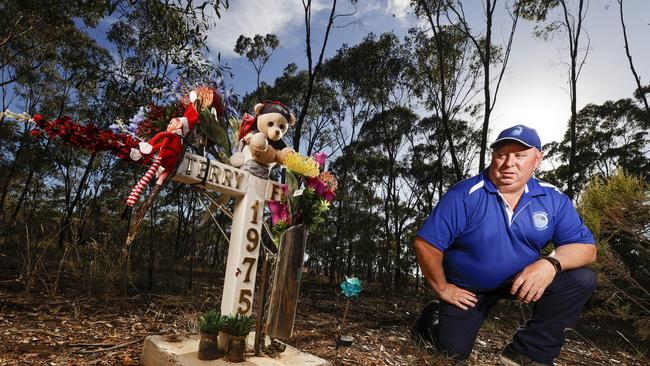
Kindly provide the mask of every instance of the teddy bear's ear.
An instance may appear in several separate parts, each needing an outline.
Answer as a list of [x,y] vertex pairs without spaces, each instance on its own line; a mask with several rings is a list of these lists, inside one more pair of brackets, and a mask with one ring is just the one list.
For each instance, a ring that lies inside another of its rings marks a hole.
[[295,123],[296,122],[296,118],[294,114],[292,113],[289,114],[290,118],[289,121],[287,121],[289,125],[293,126]]
[[264,106],[264,104],[262,103],[258,103],[254,106],[255,114],[258,115],[259,115],[260,112]]

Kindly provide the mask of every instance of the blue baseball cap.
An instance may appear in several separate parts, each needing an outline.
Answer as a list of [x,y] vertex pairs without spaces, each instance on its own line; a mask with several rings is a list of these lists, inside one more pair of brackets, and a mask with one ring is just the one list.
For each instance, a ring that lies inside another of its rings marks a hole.
[[497,138],[490,146],[490,148],[494,148],[498,144],[503,141],[513,141],[518,142],[526,146],[531,147],[535,147],[541,151],[541,142],[540,138],[535,129],[528,127],[524,125],[516,125],[501,131]]

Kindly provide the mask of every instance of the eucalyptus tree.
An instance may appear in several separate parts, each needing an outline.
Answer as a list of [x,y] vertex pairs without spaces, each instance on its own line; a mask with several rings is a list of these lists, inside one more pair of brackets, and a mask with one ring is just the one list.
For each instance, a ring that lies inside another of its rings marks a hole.
[[[337,0],[332,0],[331,5],[320,48],[316,62],[314,62],[314,54],[312,48],[312,0],[302,0],[304,13],[305,31],[305,52],[307,59],[307,87],[297,119],[295,128],[296,132],[293,137],[293,147],[296,151],[300,151],[301,136],[302,126],[305,122],[311,101],[314,85],[319,78],[330,34],[335,25],[335,21],[340,18],[352,16],[357,11],[346,14],[337,13]],[[349,0],[350,4],[356,8],[356,4],[358,0]]]
[[[351,201],[349,195],[357,184],[351,171],[357,162],[356,155],[368,151],[359,150],[358,145],[361,134],[372,125],[371,120],[379,113],[400,105],[408,105],[410,101],[409,75],[413,71],[407,47],[392,33],[385,33],[378,36],[370,33],[358,44],[353,46],[345,45],[338,50],[335,56],[328,60],[323,67],[323,77],[326,83],[334,89],[337,100],[334,123],[336,150],[342,155],[338,161],[337,176],[339,183],[336,205],[335,241],[347,244],[348,262],[350,254],[355,252],[354,245],[359,243],[346,235],[346,212],[350,209]],[[330,281],[334,282],[336,270],[339,266],[339,253],[333,249],[330,255]],[[368,70],[372,70],[372,75],[368,76]]]
[[412,57],[416,63],[416,71],[413,75],[412,83],[416,94],[422,98],[426,106],[434,111],[435,116],[440,118],[448,146],[456,181],[463,179],[463,173],[452,135],[452,122],[459,114],[472,112],[472,101],[479,92],[477,88],[477,83],[482,71],[479,60],[471,39],[466,32],[445,22],[445,15],[448,5],[445,0],[438,0],[426,1],[413,1],[416,15],[426,22],[426,26],[422,26],[410,29],[410,41],[412,45]]
[[574,190],[576,194],[580,193],[585,184],[595,176],[606,179],[615,174],[619,168],[646,177],[650,174],[650,138],[648,130],[645,126],[645,109],[633,99],[627,98],[615,101],[607,101],[600,105],[588,104],[579,111],[576,121],[575,151],[576,157],[576,164],[571,168],[566,163],[571,153],[571,132],[568,127],[562,142],[555,142],[548,145],[548,155],[549,161],[557,161],[561,163],[544,174],[544,178],[553,182],[560,187],[565,187],[564,182],[568,180],[569,174],[574,176]]
[[[73,84],[78,86],[83,84],[83,79],[70,80],[66,88],[47,88],[56,77],[57,72],[66,71],[68,75],[75,74],[88,63],[85,59],[74,59],[66,60],[69,70],[64,69],[61,63],[67,56],[84,56],[91,46],[95,48],[90,53],[97,53],[97,47],[88,45],[92,42],[86,33],[77,28],[74,19],[87,26],[95,26],[105,9],[99,5],[82,7],[79,1],[52,1],[46,8],[40,1],[8,1],[0,3],[0,10],[3,15],[0,20],[0,64],[3,108],[18,108],[31,114],[44,111],[53,113],[59,116],[66,111],[68,96]],[[8,149],[8,153],[13,155],[7,171],[3,174],[2,195],[0,202],[0,217],[3,212],[8,191],[20,167],[27,168],[26,178],[21,186],[21,192],[17,197],[13,216],[15,217],[20,209],[30,187],[35,171],[35,164],[22,165],[24,151],[32,152],[28,124],[25,124],[19,138],[15,140],[12,135],[4,136],[2,145]],[[45,95],[53,96],[53,92],[62,97],[45,108],[41,106]],[[89,62],[97,61],[95,57],[90,57]],[[3,104],[7,99],[11,101],[7,104]]]
[[[395,287],[399,286],[402,276],[401,258],[407,241],[403,234],[406,223],[413,218],[412,208],[417,204],[417,192],[409,187],[409,182],[405,181],[406,161],[405,154],[408,149],[409,136],[417,120],[417,116],[410,109],[397,106],[378,113],[363,126],[359,142],[356,147],[357,151],[362,151],[369,157],[365,165],[354,167],[365,171],[367,181],[361,183],[374,186],[381,197],[383,208],[381,215],[384,234],[384,244],[380,251],[380,273],[386,274],[380,277],[386,286],[392,282]],[[393,273],[392,280],[387,275]]]
[[[45,6],[40,1],[2,2],[3,19],[0,23],[0,61],[4,102],[7,91],[16,97],[11,107],[33,114],[39,112],[49,119],[69,115],[82,123],[91,122],[105,128],[117,118],[127,118],[140,106],[158,96],[160,90],[178,76],[189,78],[216,74],[220,69],[204,59],[206,32],[214,21],[208,18],[209,9],[218,10],[228,6],[227,1],[203,1],[143,0],[88,3],[84,1],[54,1]],[[11,201],[13,214],[29,223],[42,224],[49,230],[60,233],[60,243],[68,236],[73,223],[78,234],[86,227],[106,228],[102,225],[86,225],[85,220],[90,217],[85,207],[104,207],[95,201],[107,197],[120,197],[125,185],[124,172],[129,170],[111,158],[72,151],[48,139],[36,144],[28,133],[23,133],[17,139],[12,135],[1,143],[11,141],[18,145],[10,150],[19,169],[1,166],[3,173],[10,172],[8,180],[3,182],[0,207],[5,208]],[[111,21],[105,38],[97,31],[87,31],[111,16]],[[108,216],[120,205],[112,205],[109,210],[92,217],[92,221],[111,221]],[[112,56],[106,49],[110,43],[116,51]],[[19,175],[23,180],[20,185],[15,184]],[[97,238],[100,233],[94,233],[90,239]]]
[[257,87],[260,88],[260,77],[263,69],[269,60],[275,50],[279,45],[279,40],[277,36],[273,34],[267,34],[263,36],[257,33],[253,38],[247,37],[242,34],[238,38],[235,45],[234,50],[237,54],[246,57],[249,62],[253,65],[257,75]]
[[[518,4],[518,10],[523,18],[540,23],[535,28],[536,35],[546,40],[558,33],[564,35],[568,42],[569,50],[569,75],[568,80],[570,92],[571,115],[569,124],[570,144],[568,183],[566,192],[569,197],[573,197],[576,192],[574,181],[577,161],[576,156],[578,112],[577,107],[577,83],[589,50],[589,37],[584,31],[584,22],[589,5],[589,0],[568,1],[564,0],[520,0]],[[549,19],[550,13],[556,8],[561,8],[553,18]],[[582,42],[581,36],[584,34],[588,41],[586,47]]]
[[[479,172],[484,169],[487,146],[487,138],[491,114],[496,102],[501,82],[507,66],[520,13],[516,10],[512,11],[506,0],[505,10],[510,18],[510,29],[508,37],[504,44],[494,43],[493,32],[494,14],[499,0],[488,0],[482,2],[485,28],[480,32],[475,32],[469,24],[463,6],[463,0],[447,0],[449,6],[445,8],[445,13],[452,26],[456,27],[467,36],[475,48],[483,71],[483,121],[480,146],[479,165]],[[497,76],[492,80],[492,68],[496,68]]]

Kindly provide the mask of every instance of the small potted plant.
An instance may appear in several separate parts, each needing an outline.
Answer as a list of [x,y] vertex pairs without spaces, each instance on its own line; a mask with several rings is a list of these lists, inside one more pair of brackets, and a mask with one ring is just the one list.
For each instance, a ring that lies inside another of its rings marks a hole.
[[198,325],[201,335],[198,352],[198,358],[201,360],[213,360],[218,358],[218,334],[220,330],[224,328],[227,317],[222,316],[219,312],[213,309],[206,312],[199,317],[198,321]]
[[227,340],[225,346],[226,360],[230,362],[241,362],[245,361],[246,341],[246,336],[248,335],[255,325],[255,320],[251,316],[239,314],[227,317],[223,331],[228,334]]

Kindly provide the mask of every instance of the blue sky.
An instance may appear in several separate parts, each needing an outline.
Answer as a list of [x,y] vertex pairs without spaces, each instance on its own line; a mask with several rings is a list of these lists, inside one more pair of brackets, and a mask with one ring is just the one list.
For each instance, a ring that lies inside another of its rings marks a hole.
[[[548,42],[532,37],[532,23],[520,20],[507,73],[504,79],[493,116],[491,139],[502,129],[517,123],[525,123],[537,128],[544,143],[562,138],[570,113],[570,102],[566,80],[568,47],[565,38],[559,37]],[[232,1],[229,9],[222,14],[208,40],[213,58],[220,51],[222,61],[232,68],[235,77],[230,81],[236,92],[243,94],[255,88],[255,71],[246,59],[235,54],[232,49],[238,36],[272,33],[278,35],[281,44],[264,70],[261,79],[271,84],[288,63],[294,62],[302,67],[306,66],[302,1],[296,0],[271,0]],[[635,86],[625,54],[616,0],[591,0],[584,27],[590,39],[590,49],[578,86],[578,106],[631,96]],[[416,22],[407,0],[360,0],[355,16],[341,19],[341,23],[357,22],[347,27],[333,30],[325,56],[331,56],[345,43],[352,45],[357,43],[370,32],[380,33],[391,31],[402,37]],[[650,50],[647,46],[647,40],[650,35],[650,0],[625,0],[625,18],[632,55],[643,82],[650,83]],[[317,0],[313,7],[312,47],[319,50],[329,12],[329,1]],[[503,23],[503,0],[498,2],[494,30],[496,41],[506,40],[510,26]],[[481,29],[482,1],[465,1],[468,18],[477,31]],[[339,0],[341,12],[347,12],[351,9],[348,2]]]

